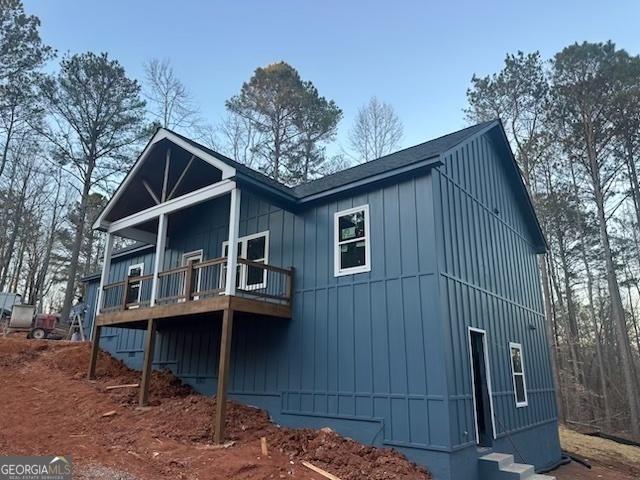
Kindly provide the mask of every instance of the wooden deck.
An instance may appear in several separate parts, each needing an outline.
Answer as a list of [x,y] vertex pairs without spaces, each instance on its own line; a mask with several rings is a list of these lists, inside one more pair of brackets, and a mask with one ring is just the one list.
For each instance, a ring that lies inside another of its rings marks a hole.
[[256,299],[239,296],[230,296],[221,295],[187,302],[137,308],[103,313],[97,316],[96,321],[97,326],[146,327],[146,322],[151,319],[186,318],[190,316],[203,314],[211,312],[218,312],[230,309],[234,311],[281,318],[291,318],[292,314],[290,305],[269,302],[262,299]]
[[227,310],[283,318],[291,318],[292,290],[293,270],[238,258],[238,280],[235,294],[225,296],[226,258],[220,257],[159,272],[156,279],[153,275],[130,276],[120,281],[103,286],[102,305],[96,320],[97,326],[110,326],[117,325],[125,327],[138,328],[148,320],[180,318]]

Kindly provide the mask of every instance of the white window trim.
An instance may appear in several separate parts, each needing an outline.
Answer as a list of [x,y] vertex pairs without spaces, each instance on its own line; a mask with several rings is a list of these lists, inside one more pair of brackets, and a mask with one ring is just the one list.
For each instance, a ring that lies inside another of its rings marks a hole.
[[[239,257],[245,259],[246,259],[248,247],[248,241],[256,238],[265,237],[265,251],[264,264],[267,265],[269,258],[269,240],[270,232],[267,230],[259,233],[238,237],[238,242],[240,245]],[[247,291],[265,289],[267,285],[267,270],[263,269],[263,282],[259,284],[247,285],[247,265],[239,264],[239,289]],[[228,241],[224,241],[222,244],[222,256],[225,257],[225,249],[228,245]],[[221,279],[224,278],[223,272],[226,268],[226,265],[221,271]]]
[[[127,272],[127,277],[130,277],[131,273],[131,271],[137,268],[141,269],[140,270],[140,275],[138,276],[143,276],[144,274],[144,263],[136,263],[138,264],[133,264],[128,267]],[[138,297],[136,303],[140,304],[142,289],[142,282],[138,282],[139,284],[138,293]],[[129,307],[129,309],[134,309],[139,307],[139,305],[136,305]],[[135,278],[137,277],[132,277]]]
[[[200,257],[199,258],[200,263],[204,260],[203,253],[203,249],[201,249],[183,253],[182,258],[181,265],[186,267],[188,258]],[[202,269],[198,269],[197,274],[197,291],[200,291],[201,287],[201,279]],[[200,296],[195,295],[193,300],[198,300]],[[185,283],[183,290],[186,288],[186,278]]]
[[[517,408],[528,407],[528,399],[525,368],[523,352],[522,345],[519,343],[510,342],[509,347],[509,352],[512,374],[512,378],[514,390],[514,397],[516,404]],[[524,398],[524,402],[519,402],[517,396],[516,382],[515,379],[516,375],[521,375],[523,380]],[[522,373],[516,373],[514,368],[513,359],[512,349],[519,349],[522,369]]]
[[[334,215],[334,276],[336,277],[361,273],[371,272],[371,252],[370,237],[369,204],[359,206],[336,212]],[[365,230],[363,239],[350,240],[339,242],[339,218],[346,215],[364,210]],[[360,266],[345,268],[341,268],[340,248],[338,247],[342,244],[360,240],[365,240],[365,264]]]
[[476,439],[476,443],[479,443],[478,418],[478,414],[476,408],[475,383],[475,377],[473,369],[473,359],[471,337],[471,332],[481,333],[483,336],[483,342],[485,362],[485,369],[487,373],[487,383],[489,399],[489,405],[491,413],[491,418],[493,434],[493,439],[496,440],[497,436],[494,408],[492,387],[491,374],[488,349],[487,334],[486,330],[473,327],[468,327],[468,338],[469,354],[472,385],[472,394],[474,418],[474,423]]

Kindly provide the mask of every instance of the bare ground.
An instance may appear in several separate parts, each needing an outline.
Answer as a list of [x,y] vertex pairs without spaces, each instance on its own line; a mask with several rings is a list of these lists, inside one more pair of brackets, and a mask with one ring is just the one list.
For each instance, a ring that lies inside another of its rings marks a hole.
[[[426,471],[416,466],[394,451],[366,446],[327,431],[281,428],[271,423],[264,411],[232,403],[228,407],[227,437],[235,442],[230,448],[217,448],[211,442],[211,421],[215,406],[215,399],[198,395],[167,372],[154,372],[151,384],[151,408],[137,409],[137,389],[106,390],[106,386],[139,382],[139,374],[101,351],[96,381],[87,381],[85,376],[89,351],[87,344],[28,340],[13,337],[0,340],[0,454],[71,454],[76,467],[74,478],[84,480],[233,479],[253,480],[281,478],[323,480],[320,476],[303,467],[300,462],[306,460],[346,480],[364,479],[379,480],[421,480],[430,478]],[[593,465],[591,471],[574,462],[551,473],[559,480],[635,480],[640,479],[640,449],[561,429],[562,448],[587,458]],[[261,454],[260,439],[263,435],[268,439],[269,453],[266,457]],[[116,415],[105,417],[101,414],[115,410]]]
[[[366,446],[327,430],[314,430],[281,428],[271,423],[264,411],[232,403],[228,407],[226,436],[235,443],[227,448],[218,448],[211,443],[211,421],[215,406],[215,399],[198,395],[167,372],[154,372],[150,392],[152,407],[144,409],[136,408],[137,389],[105,390],[106,386],[138,382],[140,375],[101,351],[96,381],[85,380],[89,351],[88,344],[38,341],[14,337],[0,340],[0,454],[72,455],[76,470],[75,478],[86,479],[154,480],[161,479],[276,479],[281,478],[323,480],[300,463],[303,459],[346,480],[364,479],[379,480],[430,479],[429,474],[395,451]],[[261,455],[260,440],[263,436],[268,439],[269,455]],[[114,415],[103,417],[103,413],[115,411]]]

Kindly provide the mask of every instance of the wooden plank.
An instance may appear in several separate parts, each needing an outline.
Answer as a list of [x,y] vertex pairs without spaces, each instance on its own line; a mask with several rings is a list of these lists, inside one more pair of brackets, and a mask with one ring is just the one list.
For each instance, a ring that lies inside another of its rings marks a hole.
[[154,353],[156,330],[156,323],[154,319],[149,319],[147,325],[147,329],[145,341],[144,358],[141,381],[140,383],[139,402],[140,407],[148,405],[149,386],[152,369],[152,365]]
[[267,440],[266,437],[261,437],[261,454],[264,456],[268,456],[269,453],[268,450]]
[[341,480],[340,478],[306,461],[302,461],[301,463],[302,465],[319,474],[330,480]]
[[99,348],[99,344],[101,333],[102,328],[95,320],[94,325],[94,330],[89,363],[88,376],[89,379],[94,379]]
[[107,390],[112,390],[126,388],[136,388],[140,386],[140,384],[139,383],[135,383],[133,384],[127,384],[108,386],[104,388]]
[[234,311],[231,309],[224,309],[223,316],[221,334],[218,380],[216,399],[216,405],[214,429],[214,443],[221,444],[224,442],[224,431],[226,412],[226,401],[228,378],[233,322]]

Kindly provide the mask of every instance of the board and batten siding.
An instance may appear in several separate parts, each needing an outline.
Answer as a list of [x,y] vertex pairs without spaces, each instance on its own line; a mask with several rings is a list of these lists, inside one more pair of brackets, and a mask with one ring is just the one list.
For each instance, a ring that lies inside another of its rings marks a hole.
[[[294,215],[247,191],[242,192],[240,236],[269,230],[269,264],[295,268],[293,320],[240,316],[234,326],[229,392],[237,398],[268,409],[284,423],[304,426],[302,419],[325,418],[369,424],[365,429],[353,428],[353,436],[361,441],[444,451],[450,447],[446,376],[444,371],[443,326],[438,315],[435,240],[431,177],[424,172],[417,177],[366,193],[311,207]],[[159,327],[154,366],[170,368],[175,374],[205,393],[215,392],[219,332],[219,321],[185,321],[183,326]],[[204,248],[204,259],[219,256],[227,233],[228,199],[218,199],[185,213],[189,218],[180,220],[181,232],[169,238],[165,261],[167,266],[178,266],[183,252]],[[334,212],[369,204],[370,218],[371,272],[334,277]],[[141,365],[144,331],[106,327],[102,345],[135,367]],[[109,281],[122,280],[130,264],[144,263],[146,273],[154,261],[152,252],[114,261]]]
[[[557,416],[548,349],[545,333],[545,318],[538,272],[537,255],[514,190],[516,181],[505,163],[510,160],[500,156],[491,135],[485,134],[467,141],[448,153],[433,173],[439,257],[438,261],[440,298],[448,334],[447,351],[451,417],[451,433],[455,448],[474,444],[475,426],[468,334],[469,326],[485,330],[488,346],[495,425],[498,440],[508,436],[510,441],[533,440],[529,435],[517,438],[513,435],[540,427],[553,432]],[[510,341],[522,344],[529,406],[516,408],[510,358]],[[521,449],[528,452],[528,463],[543,464],[550,456],[559,455],[559,449],[549,446],[557,441],[557,432],[551,438],[539,437],[541,445],[521,445]]]

